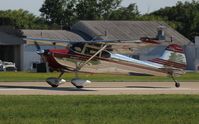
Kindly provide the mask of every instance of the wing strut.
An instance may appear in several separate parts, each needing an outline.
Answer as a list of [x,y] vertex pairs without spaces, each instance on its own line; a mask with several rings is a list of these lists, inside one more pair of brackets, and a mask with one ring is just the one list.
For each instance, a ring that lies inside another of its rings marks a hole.
[[78,71],[88,63],[101,52],[105,49],[107,49],[105,48],[109,45],[106,44],[92,56],[86,61],[78,66],[76,67],[76,71]]

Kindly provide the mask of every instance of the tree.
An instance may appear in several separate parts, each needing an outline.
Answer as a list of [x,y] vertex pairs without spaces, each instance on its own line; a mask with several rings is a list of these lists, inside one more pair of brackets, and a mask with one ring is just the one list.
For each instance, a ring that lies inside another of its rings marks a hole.
[[109,19],[109,17],[112,12],[113,11],[118,8],[121,2],[121,0],[79,0],[77,5],[76,6],[76,12],[78,16],[78,19],[81,20],[96,20]]
[[40,13],[41,11],[43,17],[50,23],[52,24],[56,24],[60,25],[63,24],[67,27],[68,26],[70,26],[78,20],[92,20],[107,19],[110,17],[109,16],[113,10],[117,9],[121,2],[121,0],[53,0],[55,1],[49,0],[45,0],[45,1],[40,10]]
[[47,25],[45,25],[42,19],[42,18],[37,17],[27,11],[20,9],[18,10],[14,10],[0,11],[0,25],[8,25],[13,26],[17,28],[30,29],[43,28],[47,28]]
[[45,0],[45,1],[41,8],[40,9],[41,14],[42,12],[41,16],[45,18],[47,22],[48,21],[51,24],[66,25],[70,25],[74,19],[75,18],[74,11],[75,6],[76,2],[76,0]]
[[135,4],[131,4],[127,7],[121,7],[116,10],[112,12],[109,18],[111,20],[135,20],[139,15],[139,13],[137,5],[134,3]]
[[199,25],[198,27],[199,21],[199,2],[194,0],[191,2],[179,2],[175,5],[177,6],[169,7],[167,7],[154,12],[149,15],[159,16],[175,24],[176,29],[185,36],[191,40],[193,40],[195,35],[198,35],[199,33]]

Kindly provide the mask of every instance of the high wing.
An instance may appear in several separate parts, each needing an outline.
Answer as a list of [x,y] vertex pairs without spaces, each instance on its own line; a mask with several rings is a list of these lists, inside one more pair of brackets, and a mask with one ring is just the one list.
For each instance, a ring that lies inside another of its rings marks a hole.
[[136,43],[140,43],[143,41],[139,40],[130,41],[128,40],[122,40],[118,39],[114,40],[91,40],[87,41],[81,40],[83,41],[77,40],[72,40],[58,39],[43,38],[35,38],[31,37],[27,37],[25,38],[24,39],[24,40],[35,41],[43,41],[44,44],[46,40],[46,42],[64,43],[114,43],[123,42],[121,41],[126,42]]
[[53,45],[51,44],[58,46],[64,46],[64,47],[68,45],[70,46],[70,45],[82,43],[85,44],[107,44],[112,46],[112,50],[116,53],[126,54],[130,54],[139,52],[139,50],[143,48],[155,46],[156,45],[161,43],[159,42],[154,42],[156,43],[149,41],[151,40],[123,40],[119,39],[113,40],[91,40],[87,41],[81,40],[83,41],[77,40],[73,40],[57,39],[45,38],[41,38],[27,37],[23,39],[29,42],[26,43],[29,44],[33,44],[35,41],[41,44],[46,44]]

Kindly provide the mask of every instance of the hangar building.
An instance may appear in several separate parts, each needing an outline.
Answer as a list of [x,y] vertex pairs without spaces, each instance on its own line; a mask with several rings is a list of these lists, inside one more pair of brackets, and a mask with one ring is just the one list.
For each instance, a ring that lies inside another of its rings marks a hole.
[[195,70],[193,66],[195,65],[194,60],[195,60],[194,56],[191,57],[190,52],[187,52],[190,50],[188,46],[193,45],[190,41],[190,40],[185,37],[169,26],[165,23],[164,22],[150,21],[81,21],[72,26],[72,31],[81,35],[83,34],[84,37],[87,36],[86,39],[91,38],[99,35],[106,34],[107,34],[107,37],[101,36],[97,37],[100,39],[118,39],[127,40],[131,41],[140,39],[142,37],[158,38],[158,28],[160,27],[164,27],[163,31],[164,39],[159,39],[166,43],[164,45],[160,45],[153,47],[142,49],[136,54],[138,55],[133,55],[134,58],[138,58],[142,60],[148,60],[153,58],[160,57],[163,53],[167,45],[171,43],[171,42],[183,46],[185,50],[187,55],[189,58],[187,59],[188,65],[187,69]]
[[[31,42],[23,40],[23,38],[27,36],[32,37],[42,37],[56,39],[75,40],[75,41],[82,40],[80,41],[85,40],[80,36],[72,32],[63,30],[22,30],[14,29],[10,27],[0,27],[0,60],[5,61],[13,62],[15,63],[18,70],[28,71],[32,71],[33,69],[33,64],[37,63],[41,63],[41,59],[39,55],[36,54],[36,49],[33,42]],[[41,45],[42,49],[55,48],[55,46],[51,45]],[[56,46],[56,48],[61,48],[58,46]]]
[[[23,34],[24,37],[30,37],[41,38],[58,39],[70,40],[79,41],[83,41],[84,39],[80,36],[79,35],[69,31],[61,30],[21,30]],[[22,45],[23,53],[22,52],[23,63],[22,70],[33,70],[32,65],[35,63],[40,63],[41,61],[41,59],[39,55],[35,53],[36,49],[34,43],[29,41],[26,41],[26,43]],[[56,46],[50,45],[40,44],[42,49],[47,49],[52,48],[50,49],[59,48],[63,48],[63,46]]]
[[[0,30],[0,60],[5,61],[14,62],[19,69],[23,68],[22,67],[22,63],[21,65],[22,59],[22,54],[21,47],[25,42],[18,36],[16,35],[19,33],[15,32],[15,34],[12,29],[12,28],[1,27]],[[11,33],[6,33],[9,32]],[[14,33],[15,35],[12,34]]]

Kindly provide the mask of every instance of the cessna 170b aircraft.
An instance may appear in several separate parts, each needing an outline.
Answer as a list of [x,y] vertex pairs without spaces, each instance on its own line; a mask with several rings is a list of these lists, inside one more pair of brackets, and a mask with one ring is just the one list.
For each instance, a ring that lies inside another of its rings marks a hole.
[[[50,69],[56,70],[62,73],[56,78],[47,78],[47,83],[53,87],[57,87],[61,84],[67,82],[63,79],[61,79],[62,75],[66,72],[76,72],[76,78],[72,79],[71,82],[75,87],[79,88],[83,88],[87,84],[92,83],[88,80],[83,80],[78,77],[77,72],[101,73],[122,74],[127,74],[130,72],[140,72],[148,74],[152,73],[154,75],[169,75],[174,81],[176,87],[180,87],[180,83],[173,77],[184,74],[184,70],[186,67],[186,58],[182,47],[176,44],[172,44],[168,45],[163,54],[160,58],[150,59],[152,60],[144,61],[138,60],[119,53],[118,52],[121,46],[124,48],[122,52],[130,50],[131,44],[140,44],[142,41],[127,42],[123,42],[123,43],[119,40],[108,41],[108,40],[83,41],[75,41],[59,40],[43,38],[36,38],[28,37],[24,39],[31,41],[34,41],[37,48],[37,53],[47,62]],[[52,41],[63,46],[63,41],[66,47],[66,43],[70,44],[64,49],[52,49],[42,50],[38,44],[39,40],[42,43]],[[153,41],[152,43],[158,43]]]

